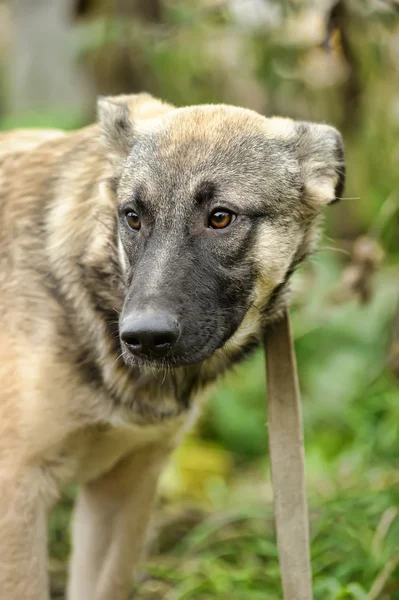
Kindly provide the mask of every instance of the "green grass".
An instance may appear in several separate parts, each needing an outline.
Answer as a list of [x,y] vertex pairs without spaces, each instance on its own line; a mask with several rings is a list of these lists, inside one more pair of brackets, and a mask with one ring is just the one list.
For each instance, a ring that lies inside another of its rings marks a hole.
[[[170,600],[196,599],[201,600],[216,598],[223,600],[233,599],[261,598],[282,599],[271,507],[259,504],[258,508],[218,513],[206,518],[169,551],[154,556],[146,567],[151,579],[139,587],[142,599],[164,598]],[[399,520],[394,507],[398,505],[399,492],[393,488],[360,493],[355,489],[335,496],[326,501],[311,501],[312,561],[314,577],[314,600],[337,600],[343,598],[366,599],[376,580],[384,570],[385,565],[392,559],[396,560],[395,567],[384,583],[384,591],[378,596],[381,600],[399,598],[399,559],[397,545],[399,530]],[[379,532],[379,525],[395,515],[387,532]]]
[[[161,520],[165,525],[157,532],[162,541],[160,550],[156,543],[150,558],[143,567],[144,579],[138,586],[138,596],[144,600],[206,600],[216,598],[222,600],[256,598],[281,599],[281,591],[273,522],[272,507],[258,497],[254,505],[201,514],[194,526],[184,506],[173,508],[179,511],[179,518],[168,524],[164,507],[161,511]],[[365,599],[393,600],[399,597],[399,558],[397,542],[399,531],[398,505],[399,499],[398,473],[385,471],[387,481],[370,486],[369,482],[357,481],[349,488],[333,494],[326,499],[311,493],[311,536],[314,600]],[[381,583],[379,595],[369,596],[370,590],[376,589],[378,579]],[[384,576],[387,565],[393,569]]]

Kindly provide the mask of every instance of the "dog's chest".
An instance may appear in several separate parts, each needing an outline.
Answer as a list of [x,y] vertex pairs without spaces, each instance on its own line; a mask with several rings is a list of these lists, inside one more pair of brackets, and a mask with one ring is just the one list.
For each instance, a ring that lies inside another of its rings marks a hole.
[[139,450],[165,444],[173,448],[178,441],[180,431],[182,431],[185,419],[180,418],[169,422],[156,425],[138,426],[140,425],[122,424],[109,422],[88,428],[84,431],[76,434],[70,442],[70,447],[74,447],[77,451],[76,470],[75,477],[80,484],[96,479],[113,468],[119,461]]

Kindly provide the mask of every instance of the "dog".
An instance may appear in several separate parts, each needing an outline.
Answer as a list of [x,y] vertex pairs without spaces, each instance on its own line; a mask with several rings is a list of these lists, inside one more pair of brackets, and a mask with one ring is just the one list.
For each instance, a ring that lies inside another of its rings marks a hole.
[[225,105],[206,105],[177,108],[145,94],[102,98],[98,99],[98,123],[73,132],[17,132],[0,135],[0,374],[0,599],[5,600],[45,600],[49,598],[46,550],[47,515],[65,484],[73,480],[80,484],[72,525],[73,546],[67,590],[67,600],[127,600],[134,572],[139,561],[156,494],[157,481],[170,454],[196,417],[209,385],[258,346],[264,326],[278,319],[288,299],[292,271],[316,248],[323,207],[338,200],[343,190],[345,169],[342,137],[332,126],[262,116],[247,109]]

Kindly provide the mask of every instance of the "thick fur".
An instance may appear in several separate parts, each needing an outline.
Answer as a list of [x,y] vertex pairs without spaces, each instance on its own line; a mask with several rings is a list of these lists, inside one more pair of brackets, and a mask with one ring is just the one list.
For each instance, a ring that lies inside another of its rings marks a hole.
[[[68,600],[125,600],[142,547],[160,472],[169,454],[196,415],[203,389],[258,344],[262,326],[280,315],[293,269],[314,249],[322,208],[341,194],[344,174],[342,140],[334,128],[277,118],[267,119],[246,109],[222,105],[176,108],[145,95],[99,99],[99,124],[72,133],[24,131],[0,135],[0,375],[0,599],[5,600],[47,600],[46,517],[62,486],[73,480],[81,484],[73,525],[73,551],[68,589]],[[136,358],[120,338],[120,324],[139,312],[171,310],[182,328],[178,343],[163,360]],[[238,215],[230,227],[220,231],[207,228],[208,214],[215,208],[226,208]],[[126,225],[126,211],[139,212],[143,227],[136,233]]]

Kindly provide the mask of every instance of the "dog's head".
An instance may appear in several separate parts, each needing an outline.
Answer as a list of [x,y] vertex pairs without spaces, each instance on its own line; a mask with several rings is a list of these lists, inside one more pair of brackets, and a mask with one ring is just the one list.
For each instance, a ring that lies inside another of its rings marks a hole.
[[120,256],[125,276],[126,295],[120,322],[120,337],[127,364],[146,362],[176,366],[200,362],[219,352],[238,352],[258,334],[263,319],[272,318],[277,309],[276,301],[294,267],[312,250],[321,208],[339,198],[344,184],[344,160],[342,138],[333,127],[278,118],[265,118],[252,111],[224,105],[213,105],[171,109],[147,120],[134,120],[126,104],[104,99],[99,102],[101,132],[116,173],[110,185],[115,195],[118,218]]

